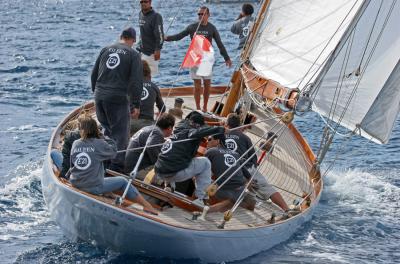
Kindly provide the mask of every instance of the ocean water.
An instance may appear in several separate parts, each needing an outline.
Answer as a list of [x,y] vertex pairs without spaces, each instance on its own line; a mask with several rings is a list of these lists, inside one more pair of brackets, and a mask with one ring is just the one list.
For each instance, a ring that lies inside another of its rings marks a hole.
[[[167,259],[137,258],[98,248],[86,242],[73,243],[65,237],[55,223],[50,220],[41,192],[40,177],[42,164],[51,132],[63,116],[92,97],[89,80],[90,72],[97,54],[103,46],[116,41],[120,32],[125,26],[133,25],[137,28],[138,1],[118,0],[94,0],[90,1],[70,0],[0,0],[0,143],[1,148],[0,159],[0,263],[188,263]],[[339,137],[333,147],[342,151],[331,151],[327,163],[335,161],[332,171],[325,177],[325,186],[320,203],[311,221],[300,228],[291,239],[269,250],[238,263],[397,263],[400,256],[398,249],[400,241],[400,125],[398,121],[389,145],[377,145],[356,137],[350,143]],[[175,0],[153,0],[153,6],[163,14],[167,34],[176,33],[197,18],[197,9],[203,1]],[[190,40],[186,39],[176,43],[166,43],[162,52],[161,75],[154,80],[161,86],[182,85],[192,84],[186,71],[177,71]],[[223,41],[232,58],[237,58],[237,38],[229,32],[231,21],[238,16],[241,4],[239,0],[231,3],[210,3],[211,21],[219,30]],[[314,148],[318,145],[322,122],[313,114],[296,118],[296,123]],[[214,83],[227,83],[232,72],[224,66],[221,56],[217,56]]]

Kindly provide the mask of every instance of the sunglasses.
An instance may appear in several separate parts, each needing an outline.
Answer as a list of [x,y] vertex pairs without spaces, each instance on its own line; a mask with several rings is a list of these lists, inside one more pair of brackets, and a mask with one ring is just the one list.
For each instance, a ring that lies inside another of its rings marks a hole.
[[149,1],[142,0],[141,2],[140,0],[140,4],[144,3],[148,3]]
[[205,14],[203,13],[198,13],[198,16],[203,16]]

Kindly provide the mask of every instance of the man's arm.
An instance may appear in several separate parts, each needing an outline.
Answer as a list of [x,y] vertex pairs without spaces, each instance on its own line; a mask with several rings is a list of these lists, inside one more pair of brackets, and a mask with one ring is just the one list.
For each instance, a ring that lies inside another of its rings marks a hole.
[[181,32],[177,34],[169,36],[167,36],[163,39],[166,41],[176,41],[180,40],[189,35],[190,35],[190,26],[187,27]]
[[102,50],[98,56],[97,58],[91,74],[91,84],[92,92],[94,92],[98,76],[98,71],[101,58],[101,56],[103,53],[104,49],[102,49]]
[[130,97],[130,108],[132,113],[134,108],[138,110],[140,108],[140,104],[141,96],[143,88],[143,69],[142,62],[140,58],[139,54],[133,51],[131,69],[128,89],[128,93]]
[[156,41],[155,46],[155,52],[154,57],[155,55],[155,60],[159,60],[160,58],[160,51],[161,51],[164,39],[163,24],[162,16],[159,14],[157,14],[155,20],[153,33]]
[[166,111],[166,107],[162,98],[159,88],[155,85],[156,95],[156,105],[159,110],[160,113],[164,113]]
[[223,57],[226,62],[231,60],[222,42],[219,34],[216,28],[215,28],[214,32],[213,37],[220,51],[220,53]]
[[239,20],[235,22],[231,27],[231,31],[233,34],[240,35],[242,31],[241,22],[243,21]]
[[195,138],[199,139],[215,134],[221,134],[225,132],[225,128],[221,126],[216,126],[214,127],[205,127],[197,129],[192,129],[194,130],[190,131],[188,137],[191,138]]

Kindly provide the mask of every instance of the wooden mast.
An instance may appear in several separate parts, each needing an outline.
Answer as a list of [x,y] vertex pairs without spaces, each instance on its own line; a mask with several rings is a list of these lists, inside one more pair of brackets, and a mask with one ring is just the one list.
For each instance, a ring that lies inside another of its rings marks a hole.
[[[221,116],[226,116],[233,111],[235,105],[239,98],[240,93],[243,88],[243,73],[241,70],[237,70],[232,75],[230,91],[225,103],[221,112]],[[256,20],[249,35],[244,48],[241,54],[241,61],[248,61],[248,57],[251,50],[254,44],[254,41],[261,24],[262,19],[266,14],[267,9],[270,3],[270,0],[264,0],[261,6]],[[242,67],[243,65],[239,66]]]

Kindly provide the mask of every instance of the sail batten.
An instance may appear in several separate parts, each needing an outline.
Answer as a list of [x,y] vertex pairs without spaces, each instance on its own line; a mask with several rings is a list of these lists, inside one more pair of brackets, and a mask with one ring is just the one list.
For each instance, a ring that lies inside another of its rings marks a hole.
[[365,1],[358,15],[352,23],[321,72],[316,81],[316,86],[314,103],[316,111],[325,116],[351,130],[360,130],[362,136],[380,143],[387,143],[399,110],[400,94],[399,88],[400,82],[399,74],[400,42],[400,30],[398,26],[400,14],[400,4],[396,1],[385,1]]
[[362,2],[361,0],[343,0],[333,1],[325,0],[321,1],[303,0],[294,1],[286,0],[275,0],[270,3],[267,14],[264,18],[249,57],[252,64],[257,71],[265,78],[274,80],[285,86],[296,87],[302,88],[301,85],[306,86],[302,81],[312,79],[324,63],[342,35],[344,31],[354,16]]

